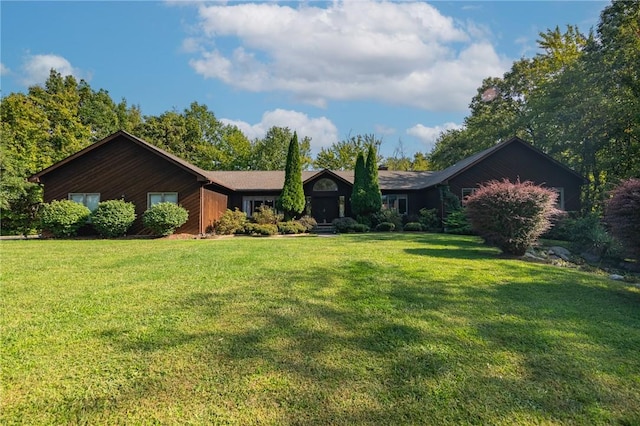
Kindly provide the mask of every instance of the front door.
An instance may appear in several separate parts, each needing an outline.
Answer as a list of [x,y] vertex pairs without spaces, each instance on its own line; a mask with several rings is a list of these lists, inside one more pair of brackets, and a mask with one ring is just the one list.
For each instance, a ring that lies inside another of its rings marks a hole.
[[339,217],[339,197],[313,197],[311,203],[311,214],[318,223],[331,223],[335,219]]

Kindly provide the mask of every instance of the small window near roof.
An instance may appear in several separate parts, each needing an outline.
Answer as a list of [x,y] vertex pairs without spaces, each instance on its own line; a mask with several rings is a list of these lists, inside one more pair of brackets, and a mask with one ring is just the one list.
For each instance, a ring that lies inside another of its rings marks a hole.
[[471,195],[478,189],[476,188],[462,188],[461,192],[462,198],[462,200]]
[[68,193],[68,199],[72,201],[76,202],[85,206],[92,212],[96,210],[100,201],[100,193]]
[[324,192],[334,191],[338,191],[338,187],[336,183],[332,180],[327,178],[322,178],[315,183],[313,187],[313,191]]
[[556,208],[560,210],[564,210],[565,209],[564,200],[564,188],[562,187],[553,187],[552,190],[555,191],[558,195],[556,202]]
[[166,202],[177,204],[178,202],[178,192],[149,192],[148,195],[148,208],[150,208],[154,205],[159,203]]

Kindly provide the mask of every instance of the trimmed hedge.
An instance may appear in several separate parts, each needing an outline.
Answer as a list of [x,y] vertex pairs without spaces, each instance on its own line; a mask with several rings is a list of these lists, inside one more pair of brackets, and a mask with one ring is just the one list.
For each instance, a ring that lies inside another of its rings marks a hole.
[[374,229],[378,232],[391,232],[395,230],[396,226],[394,223],[390,222],[380,222]]
[[86,224],[92,212],[85,206],[79,203],[69,200],[55,200],[50,203],[43,205],[40,211],[40,221],[42,229],[49,232],[55,237],[66,237],[75,236],[80,228]]
[[168,202],[163,202],[154,205],[143,213],[143,225],[147,228],[155,235],[161,236],[165,236],[173,234],[175,230],[184,224],[188,219],[188,211],[182,207],[176,204]]
[[306,228],[303,224],[298,221],[289,221],[285,222],[279,222],[277,225],[278,231],[282,234],[301,234],[306,232]]
[[134,204],[123,200],[108,200],[99,203],[97,209],[91,214],[91,221],[96,232],[101,236],[109,238],[123,236],[131,226],[136,219],[135,208]]
[[405,232],[419,232],[423,231],[423,226],[421,223],[415,222],[409,222],[405,224],[403,228]]
[[278,234],[278,226],[274,224],[247,223],[245,226],[245,232],[250,235],[270,236]]

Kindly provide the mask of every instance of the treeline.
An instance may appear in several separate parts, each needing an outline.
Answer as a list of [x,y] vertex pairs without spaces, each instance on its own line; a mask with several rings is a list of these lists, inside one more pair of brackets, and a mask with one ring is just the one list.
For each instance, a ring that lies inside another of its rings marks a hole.
[[435,169],[444,168],[472,154],[513,136],[518,136],[572,168],[588,179],[583,196],[585,210],[600,210],[607,193],[623,179],[640,176],[640,1],[615,1],[603,10],[597,28],[586,35],[569,25],[563,33],[558,27],[540,34],[539,46],[543,52],[532,58],[523,58],[513,63],[511,69],[501,78],[486,78],[470,105],[471,113],[465,120],[463,129],[446,131],[440,136],[428,159]]

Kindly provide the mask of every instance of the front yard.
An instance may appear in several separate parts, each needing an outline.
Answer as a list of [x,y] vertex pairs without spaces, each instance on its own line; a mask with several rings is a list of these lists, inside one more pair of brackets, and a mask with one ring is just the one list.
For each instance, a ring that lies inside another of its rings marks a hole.
[[137,424],[142,423],[239,424],[640,424],[640,289],[593,274],[505,258],[473,237],[421,234],[372,234],[268,239],[238,238],[215,240],[128,240],[0,241],[1,267],[0,424]]

